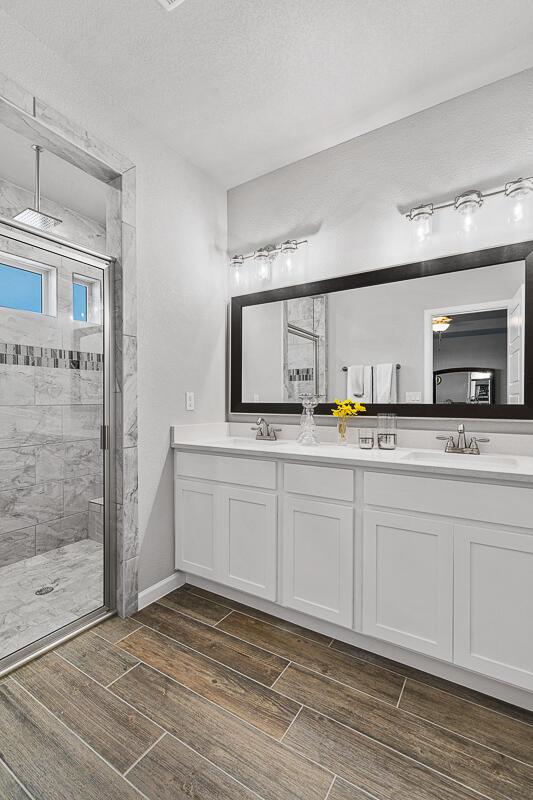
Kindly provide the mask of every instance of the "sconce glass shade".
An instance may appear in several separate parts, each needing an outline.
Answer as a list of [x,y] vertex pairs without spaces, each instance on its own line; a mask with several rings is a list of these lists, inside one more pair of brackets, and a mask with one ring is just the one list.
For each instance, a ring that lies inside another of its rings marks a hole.
[[432,318],[432,329],[434,333],[438,333],[440,334],[447,331],[453,318],[444,315]]
[[230,271],[232,290],[233,291],[238,294],[242,293],[248,290],[249,286],[249,271],[245,265],[245,260],[243,255],[234,255],[230,260]]
[[463,223],[462,228],[465,233],[471,232],[474,228],[473,214],[480,209],[483,203],[483,198],[481,192],[477,190],[469,190],[455,198],[454,207],[463,217]]
[[515,224],[524,223],[530,215],[531,195],[533,191],[533,178],[519,179],[509,182],[505,186],[505,196],[509,198],[512,204],[509,216],[509,221]]
[[276,248],[272,245],[268,245],[258,249],[254,253],[254,260],[256,267],[256,272],[257,278],[261,284],[269,283],[272,278],[272,262],[276,255]]
[[432,232],[433,210],[433,204],[427,204],[411,209],[408,215],[409,220],[414,223],[415,236],[418,242],[422,243],[430,237]]

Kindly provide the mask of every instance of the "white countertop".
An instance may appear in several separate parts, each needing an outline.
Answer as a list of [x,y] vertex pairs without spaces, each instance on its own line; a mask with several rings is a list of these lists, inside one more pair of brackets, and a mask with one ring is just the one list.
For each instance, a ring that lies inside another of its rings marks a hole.
[[353,444],[342,446],[327,441],[316,446],[301,446],[293,438],[281,438],[273,442],[257,441],[251,433],[249,437],[231,435],[228,423],[214,423],[205,425],[175,426],[171,427],[171,446],[176,449],[189,451],[194,450],[206,451],[220,454],[275,459],[279,458],[325,464],[387,469],[395,471],[433,473],[461,477],[475,477],[487,479],[533,483],[533,457],[517,455],[493,453],[478,455],[447,454],[442,450],[420,449],[400,447],[392,451],[376,449],[364,450]]

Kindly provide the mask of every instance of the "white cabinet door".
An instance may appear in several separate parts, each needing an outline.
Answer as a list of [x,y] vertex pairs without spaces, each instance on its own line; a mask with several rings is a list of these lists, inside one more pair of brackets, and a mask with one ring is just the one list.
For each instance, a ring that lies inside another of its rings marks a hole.
[[218,514],[218,487],[212,484],[178,479],[175,484],[175,533],[176,531],[175,564],[176,568],[193,574],[216,580],[218,579],[216,548],[216,533]]
[[277,496],[272,493],[222,486],[220,490],[221,507],[219,536],[220,552],[220,580],[225,584],[263,598],[275,601],[277,597]]
[[428,518],[367,510],[364,515],[363,554],[364,567],[363,590],[363,632],[367,634],[422,653],[452,661],[453,613],[453,525]]
[[351,507],[286,496],[283,513],[283,605],[338,624],[351,628],[353,613],[353,511]]
[[455,529],[455,629],[454,660],[456,664],[533,691],[533,535],[458,525]]

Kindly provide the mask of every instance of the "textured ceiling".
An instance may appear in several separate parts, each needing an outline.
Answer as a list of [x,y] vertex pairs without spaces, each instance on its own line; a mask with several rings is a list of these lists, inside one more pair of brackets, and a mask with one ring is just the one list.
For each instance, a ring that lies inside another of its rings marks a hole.
[[0,0],[0,7],[75,68],[88,81],[110,94],[126,111],[226,186],[232,186],[375,128],[532,66],[533,3],[529,0],[299,0],[186,0],[170,13],[153,0]]

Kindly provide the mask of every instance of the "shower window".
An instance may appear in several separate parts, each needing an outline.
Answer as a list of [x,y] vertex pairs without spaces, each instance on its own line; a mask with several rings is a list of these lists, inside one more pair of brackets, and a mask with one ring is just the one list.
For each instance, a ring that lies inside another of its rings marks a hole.
[[88,306],[88,289],[86,285],[74,282],[73,285],[73,320],[87,322]]
[[102,286],[99,280],[78,274],[73,274],[72,278],[73,284],[72,298],[73,310],[73,321],[88,322],[94,324],[101,324],[102,294]]
[[56,272],[55,268],[39,264],[27,259],[15,257],[0,251],[0,307],[52,316],[56,316]]

